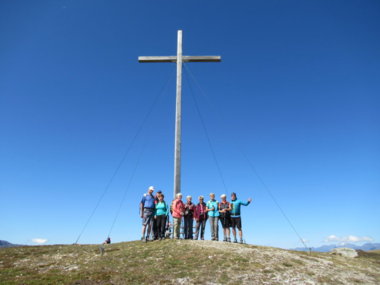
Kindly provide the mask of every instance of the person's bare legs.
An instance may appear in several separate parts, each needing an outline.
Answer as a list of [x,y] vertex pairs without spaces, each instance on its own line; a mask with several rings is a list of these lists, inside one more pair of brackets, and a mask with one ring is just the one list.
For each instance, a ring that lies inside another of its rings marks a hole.
[[234,240],[236,240],[236,229],[234,228],[232,228],[232,232],[234,237]]

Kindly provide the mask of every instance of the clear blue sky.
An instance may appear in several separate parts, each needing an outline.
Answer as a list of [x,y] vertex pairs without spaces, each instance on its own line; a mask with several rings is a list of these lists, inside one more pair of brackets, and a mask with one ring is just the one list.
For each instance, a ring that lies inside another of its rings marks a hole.
[[244,150],[300,234],[313,246],[321,245],[328,236],[335,235],[339,241],[351,235],[362,241],[364,236],[379,242],[380,191],[380,82],[380,1],[104,1],[96,0],[18,1],[4,0],[0,5],[0,238],[11,242],[32,244],[35,238],[47,239],[49,244],[74,242],[157,95],[169,79],[169,84],[158,101],[109,190],[81,238],[81,243],[98,243],[105,239],[141,150],[141,160],[111,236],[114,242],[140,238],[140,220],[138,216],[138,202],[148,186],[153,185],[171,197],[173,182],[174,109],[175,103],[175,64],[138,64],[137,57],[141,55],[176,55],[176,30],[184,30],[184,55],[222,55],[222,63],[193,63],[187,64],[204,93],[199,90],[188,74],[184,73],[183,108],[183,193],[195,196],[215,192],[218,196],[225,192],[191,96],[191,89],[197,99],[229,192],[236,191],[241,199],[253,198],[253,204],[243,209],[243,226],[247,241],[256,244],[289,247],[300,246],[300,242],[238,150]]

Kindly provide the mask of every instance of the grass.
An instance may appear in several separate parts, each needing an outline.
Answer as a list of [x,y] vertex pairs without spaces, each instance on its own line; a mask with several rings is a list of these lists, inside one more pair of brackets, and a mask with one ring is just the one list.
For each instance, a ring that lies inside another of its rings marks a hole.
[[[100,253],[98,245],[63,245],[9,248],[0,249],[0,284],[4,285],[23,284],[72,284],[82,285],[103,284],[204,284],[208,282],[215,284],[252,284],[253,280],[259,283],[265,281],[271,283],[273,277],[293,275],[305,276],[317,282],[332,284],[345,283],[338,280],[333,279],[331,274],[325,273],[318,274],[309,267],[310,263],[317,267],[320,259],[328,259],[336,270],[344,270],[346,260],[339,257],[316,253],[312,257],[301,253],[266,247],[243,245],[227,245],[222,243],[164,240],[166,241],[143,243],[137,241],[107,245],[103,257]],[[380,265],[380,253],[372,252],[363,252],[358,259],[349,260],[349,268],[366,274],[375,280],[380,280],[379,276],[374,270],[367,272],[365,268]],[[348,281],[354,283],[361,283],[361,278],[349,277]]]

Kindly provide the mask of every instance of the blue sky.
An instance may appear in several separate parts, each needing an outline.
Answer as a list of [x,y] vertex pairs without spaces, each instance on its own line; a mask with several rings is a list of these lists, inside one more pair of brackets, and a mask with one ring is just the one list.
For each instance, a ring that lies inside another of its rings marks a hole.
[[[173,186],[174,109],[175,103],[175,64],[143,64],[136,62],[139,55],[176,55],[176,31],[182,28],[184,35],[184,55],[222,55],[222,63],[188,63],[184,74],[183,105],[183,138],[182,193],[195,196],[236,191],[241,199],[253,198],[253,204],[243,209],[243,226],[246,240],[250,243],[283,247],[300,247],[299,240],[241,154],[243,150],[300,234],[312,246],[335,242],[380,240],[379,216],[380,188],[380,98],[380,36],[380,3],[375,1],[157,1],[0,1],[0,196],[0,238],[15,243],[31,244],[40,243],[73,243],[146,116],[147,120],[99,207],[80,239],[81,243],[100,243],[106,238],[124,193],[126,197],[111,235],[114,242],[140,238],[140,220],[138,216],[138,202],[148,186],[153,185],[171,197]],[[192,98],[192,93],[197,100],[227,187],[223,186]],[[158,95],[157,104],[149,111]],[[130,180],[137,163],[137,170]]]

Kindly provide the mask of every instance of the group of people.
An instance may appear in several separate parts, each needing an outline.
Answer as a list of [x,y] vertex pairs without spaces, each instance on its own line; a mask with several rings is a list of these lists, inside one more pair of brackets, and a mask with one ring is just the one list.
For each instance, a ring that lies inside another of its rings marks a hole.
[[[206,221],[209,220],[212,241],[219,241],[219,220],[223,229],[223,241],[227,242],[231,242],[230,233],[230,228],[232,228],[233,240],[234,244],[238,242],[236,228],[237,228],[241,244],[243,242],[243,238],[240,206],[248,206],[252,200],[250,197],[246,202],[238,199],[236,193],[231,193],[231,202],[227,202],[227,197],[224,193],[220,196],[221,202],[216,201],[214,192],[209,194],[210,200],[205,204],[203,195],[198,197],[198,204],[193,204],[191,196],[187,196],[185,202],[182,201],[182,194],[178,193],[173,201],[168,205],[165,201],[163,191],[157,191],[156,195],[153,195],[155,188],[150,186],[147,193],[144,194],[140,203],[140,215],[142,219],[142,235],[141,240],[145,242],[149,240],[161,240],[167,237],[166,233],[169,227],[169,212],[173,218],[173,238],[179,239],[180,235],[182,220],[184,221],[184,230],[183,234],[185,239],[199,239],[204,240]],[[196,220],[195,232],[193,236],[193,221]]]

